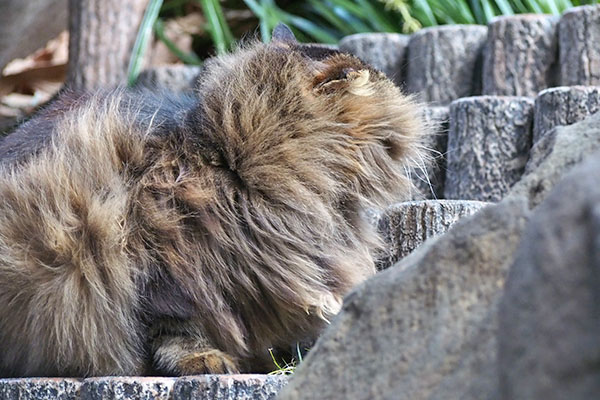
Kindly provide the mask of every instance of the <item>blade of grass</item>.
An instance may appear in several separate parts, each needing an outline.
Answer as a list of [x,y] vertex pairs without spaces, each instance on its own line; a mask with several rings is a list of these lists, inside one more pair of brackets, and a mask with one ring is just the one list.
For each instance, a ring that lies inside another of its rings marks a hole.
[[338,38],[324,29],[315,24],[307,19],[283,12],[282,11],[281,17],[281,21],[287,24],[292,25],[308,34],[314,38],[321,43],[334,44],[338,43]]
[[484,24],[486,24],[490,22],[492,18],[496,15],[492,6],[489,0],[482,0],[483,9],[485,18],[485,20]]
[[333,26],[344,35],[348,35],[356,33],[356,29],[354,29],[353,25],[348,23],[348,21],[345,21],[336,14],[333,8],[329,5],[324,4],[321,0],[309,0],[309,3],[312,7],[315,13],[319,15]]
[[221,6],[218,0],[196,0],[200,5],[209,27],[209,32],[217,50],[218,55],[224,53],[231,48],[233,41],[233,36],[225,20]]
[[394,25],[388,18],[388,12],[387,14],[378,10],[369,1],[365,0],[356,0],[363,10],[364,15],[368,15],[372,19],[372,23],[375,28],[380,32],[396,32],[398,29]]
[[156,20],[157,20],[163,0],[151,0],[146,9],[134,44],[128,68],[127,77],[127,84],[130,86],[134,85],[140,72],[142,65],[144,55],[147,49],[148,43],[152,35],[152,29]]
[[431,26],[436,26],[437,22],[432,10],[430,6],[426,0],[414,0],[414,8],[413,12],[414,16],[418,19],[422,26],[428,27]]
[[499,10],[501,15],[514,15],[514,10],[509,1],[505,0],[495,0],[495,3]]

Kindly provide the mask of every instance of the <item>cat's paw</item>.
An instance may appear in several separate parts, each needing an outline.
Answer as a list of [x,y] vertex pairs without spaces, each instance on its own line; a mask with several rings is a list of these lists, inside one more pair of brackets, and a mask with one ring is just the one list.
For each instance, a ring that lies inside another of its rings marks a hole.
[[239,369],[233,358],[227,354],[219,350],[214,349],[209,351],[191,353],[183,357],[177,362],[177,366],[181,375],[212,374],[239,373]]

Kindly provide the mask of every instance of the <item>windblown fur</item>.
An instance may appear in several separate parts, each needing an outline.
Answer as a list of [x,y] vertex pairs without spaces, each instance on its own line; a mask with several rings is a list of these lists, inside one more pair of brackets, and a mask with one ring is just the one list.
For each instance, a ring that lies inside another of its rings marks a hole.
[[343,296],[350,288],[374,273],[373,255],[379,243],[362,213],[366,207],[379,207],[410,194],[411,185],[405,174],[419,157],[423,130],[416,107],[382,74],[356,58],[336,51],[299,45],[281,28],[270,45],[254,43],[208,63],[194,97],[164,95],[120,90],[88,95],[67,94],[4,140],[0,147],[0,375],[6,376],[80,376],[157,373],[171,374],[210,373],[263,370],[269,347],[286,347],[297,341],[315,338],[340,307]]

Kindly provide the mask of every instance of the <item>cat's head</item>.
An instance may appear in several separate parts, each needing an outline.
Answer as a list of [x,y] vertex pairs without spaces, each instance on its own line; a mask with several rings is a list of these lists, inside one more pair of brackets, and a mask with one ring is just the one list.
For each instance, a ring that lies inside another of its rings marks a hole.
[[286,26],[280,24],[275,30],[270,44],[252,42],[227,55],[217,57],[208,62],[199,82],[200,107],[193,113],[191,126],[198,128],[193,135],[203,162],[217,174],[248,191],[259,193],[267,198],[286,204],[311,205],[317,196],[325,204],[356,204],[376,206],[411,195],[412,186],[407,176],[410,170],[421,165],[423,158],[422,141],[426,132],[420,117],[420,110],[381,72],[354,56],[325,47],[299,44]]

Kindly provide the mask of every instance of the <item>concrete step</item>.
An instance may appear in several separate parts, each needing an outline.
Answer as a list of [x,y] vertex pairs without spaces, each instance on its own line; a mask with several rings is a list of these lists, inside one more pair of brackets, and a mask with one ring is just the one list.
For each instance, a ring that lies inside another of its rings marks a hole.
[[389,267],[412,252],[428,239],[446,232],[455,223],[462,218],[473,214],[490,203],[475,201],[453,200],[426,200],[400,203],[391,206],[383,212],[378,221],[378,229],[382,234],[386,244],[386,250],[377,263],[377,268],[381,270]]
[[34,378],[0,379],[0,400],[13,400],[30,399],[43,400],[47,399],[76,400],[136,400],[140,399],[173,400],[269,400],[274,399],[279,390],[287,383],[288,377],[283,375],[249,375],[205,375],[175,378],[151,377],[108,377],[81,379],[61,378]]

